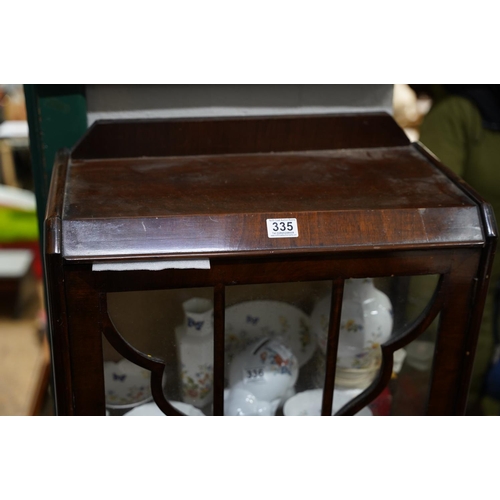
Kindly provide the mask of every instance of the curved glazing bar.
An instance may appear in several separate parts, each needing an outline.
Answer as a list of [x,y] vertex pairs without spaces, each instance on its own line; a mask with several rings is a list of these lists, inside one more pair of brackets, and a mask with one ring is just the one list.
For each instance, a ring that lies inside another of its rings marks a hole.
[[164,361],[158,358],[146,355],[136,349],[121,336],[114,324],[107,311],[107,301],[105,293],[101,299],[102,303],[101,311],[103,311],[101,319],[102,323],[103,333],[108,341],[119,354],[133,363],[151,372],[151,392],[154,400],[163,413],[169,416],[184,416],[184,414],[171,405],[165,397],[162,382],[166,366]]
[[393,358],[394,352],[405,346],[414,340],[425,331],[432,323],[442,309],[444,299],[443,294],[443,275],[441,275],[438,284],[430,301],[418,317],[408,326],[381,345],[381,365],[377,376],[368,388],[341,408],[334,416],[343,416],[354,415],[380,395],[389,382],[391,378],[393,370]]
[[332,416],[333,397],[335,377],[330,374],[335,374],[336,370],[339,336],[340,325],[342,305],[344,289],[344,279],[337,279],[332,282],[332,290],[330,308],[327,343],[326,358],[326,365],[321,414],[323,416]]

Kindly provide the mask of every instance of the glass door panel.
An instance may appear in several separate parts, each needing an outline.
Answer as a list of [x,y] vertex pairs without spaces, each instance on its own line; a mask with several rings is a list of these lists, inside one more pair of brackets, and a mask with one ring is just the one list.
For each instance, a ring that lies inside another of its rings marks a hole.
[[[400,416],[418,416],[426,414],[434,355],[440,317],[438,313],[435,318],[427,328],[401,350],[401,363],[394,372],[390,385],[390,389],[392,398],[391,415]],[[427,275],[423,276],[414,276],[407,279],[407,294],[399,297],[400,309],[406,312],[400,322],[399,331],[406,329],[422,314],[424,310],[432,305],[431,301],[439,283],[439,275]],[[407,306],[402,308],[405,301]]]
[[[153,399],[150,384],[151,372],[147,368],[153,360],[164,368],[162,383],[164,398],[178,410],[189,415],[212,415],[214,338],[213,327],[213,288],[208,288],[110,293],[107,297],[108,315],[119,338],[120,354],[105,340],[104,349],[106,405],[115,414],[150,415],[163,414]],[[146,399],[131,396],[139,377],[141,381],[147,378]],[[112,392],[130,392],[129,401],[113,402]]]
[[226,288],[225,332],[226,344],[226,370],[225,415],[283,415],[285,402],[304,392],[321,397],[324,379],[318,371],[318,356],[317,339],[311,328],[311,314],[316,304],[331,293],[331,281],[230,286]]
[[[403,414],[423,414],[426,406],[434,347],[437,318],[426,328],[422,327],[430,316],[434,317],[439,309],[437,305],[433,307],[433,295],[439,280],[439,276],[416,276],[412,277],[399,277],[355,279],[345,280],[342,302],[333,405],[334,414],[355,398],[360,399],[366,404],[358,409],[357,415],[385,416]],[[328,332],[330,300],[328,296],[316,305],[311,316],[312,330],[318,339],[318,377],[324,377],[326,366],[326,341]],[[426,357],[425,366],[413,372],[420,356]]]
[[[332,306],[332,281],[300,282],[225,286],[224,357],[224,414],[228,416],[269,416],[321,415],[325,386],[333,389],[332,414],[343,413],[349,404],[356,405],[356,416],[418,415],[425,414],[438,319],[423,328],[427,316],[436,317],[438,310],[432,306],[433,293],[438,284],[438,276],[405,277],[350,279],[344,282],[343,295],[339,296],[338,337],[335,378],[326,374],[328,334],[336,330],[336,325],[330,325],[330,310]],[[204,288],[112,293],[107,294],[107,307],[112,331],[103,342],[107,410],[111,415],[163,415],[150,387],[151,373],[161,365],[163,398],[178,410],[189,415],[212,415],[214,394],[214,288]]]

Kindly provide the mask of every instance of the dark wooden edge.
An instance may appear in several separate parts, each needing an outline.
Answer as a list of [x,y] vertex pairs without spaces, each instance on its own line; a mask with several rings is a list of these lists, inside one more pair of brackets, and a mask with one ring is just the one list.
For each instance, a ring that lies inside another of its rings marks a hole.
[[169,119],[97,120],[72,150],[72,159],[78,160],[91,159],[176,156],[222,154],[236,154],[352,148],[406,146],[411,143],[389,113],[381,112],[352,113],[300,115],[240,117],[173,118]]
[[165,370],[165,362],[160,359],[143,353],[136,349],[120,335],[108,313],[107,306],[107,294],[101,294],[101,317],[103,334],[116,351],[125,358],[137,365],[151,372],[151,389],[153,398],[156,403],[163,413],[169,416],[184,416],[184,414],[171,405],[165,397],[163,390],[163,377]]
[[444,279],[442,274],[433,295],[427,306],[417,318],[402,332],[397,334],[381,346],[382,354],[382,362],[378,375],[369,387],[359,395],[341,408],[335,415],[338,416],[350,416],[354,415],[380,395],[391,379],[393,368],[393,355],[395,351],[403,347],[414,340],[426,330],[435,319],[442,308],[444,302],[443,285]]
[[213,378],[213,416],[224,416],[224,407],[225,353],[225,288],[223,284],[216,284],[214,290],[214,355]]
[[69,159],[69,150],[61,150],[57,155],[52,176],[47,205],[43,236],[44,262],[45,279],[50,348],[52,363],[52,382],[55,398],[55,410],[57,415],[73,415],[70,349],[68,334],[65,291],[63,286],[64,278],[62,251],[62,240],[61,221],[65,182]]
[[[108,292],[117,292],[205,287],[213,287],[219,283],[228,286],[246,284],[260,284],[299,281],[331,281],[332,277],[354,278],[398,276],[407,276],[431,274],[441,274],[449,272],[451,259],[456,250],[447,248],[434,251],[387,252],[376,254],[372,252],[357,254],[344,253],[337,256],[330,255],[298,257],[284,259],[274,256],[257,259],[212,259],[210,269],[168,269],[160,271],[94,271],[96,283],[99,289]],[[278,264],[285,276],[281,279],[276,279],[272,273]],[[464,256],[478,251],[474,249],[460,249]],[[433,259],[433,268],[429,270],[428,261]],[[87,271],[91,272],[91,265],[83,264]],[[79,267],[76,263],[68,267]]]
[[332,281],[332,294],[330,308],[330,317],[327,342],[326,364],[321,416],[332,416],[333,395],[335,383],[335,377],[339,335],[344,286],[344,281],[341,277]]
[[445,275],[443,287],[446,300],[440,312],[438,331],[435,340],[435,346],[428,392],[426,414],[431,416],[442,415],[463,415],[465,408],[460,408],[458,401],[467,398],[468,389],[470,380],[464,378],[464,363],[468,357],[467,346],[471,340],[476,341],[478,332],[472,329],[472,319],[476,315],[482,316],[484,304],[480,304],[477,300],[477,277],[480,267],[482,252],[478,251],[464,259],[454,258],[449,273]]
[[69,159],[69,150],[60,150],[57,155],[54,166],[47,202],[44,231],[44,248],[46,254],[60,254],[62,250],[62,227],[61,223],[63,208],[65,185]]
[[473,188],[469,184],[447,167],[427,148],[422,143],[416,142],[411,145],[439,169],[466,194],[478,205],[485,233],[485,239],[492,238],[497,238],[498,232],[495,215],[491,205]]
[[375,245],[368,243],[363,246],[341,247],[336,248],[330,247],[309,248],[271,249],[250,251],[202,252],[150,254],[134,254],[132,259],[126,255],[95,255],[91,256],[85,255],[64,256],[64,260],[69,263],[90,264],[97,262],[114,262],[119,263],[123,261],[140,262],[144,260],[187,259],[225,259],[240,258],[251,259],[277,257],[292,255],[298,257],[315,257],[320,258],[331,255],[340,256],[344,254],[355,254],[360,255],[368,253],[379,254],[390,252],[417,251],[431,251],[445,249],[484,247],[484,241],[449,242],[441,242],[414,244]]
[[461,372],[461,382],[458,386],[462,388],[459,392],[456,404],[456,410],[457,414],[462,414],[465,412],[476,350],[484,310],[497,243],[497,238],[493,236],[487,238],[484,250],[482,251],[476,281],[471,300],[474,305],[471,312],[467,341],[464,347],[464,355]]
[[477,204],[483,225],[485,243],[482,251],[474,290],[472,294],[471,301],[474,305],[470,319],[467,343],[465,347],[461,373],[461,382],[455,409],[456,414],[464,414],[466,407],[469,387],[477,345],[477,341],[481,325],[484,307],[486,300],[493,262],[495,257],[498,237],[498,228],[495,215],[492,206],[473,188],[460,177],[447,167],[427,148],[422,144],[418,142],[412,145],[422,154],[431,161],[449,178],[465,192]]
[[71,366],[70,357],[70,347],[67,320],[67,305],[64,285],[64,273],[61,255],[59,253],[45,254],[46,291],[47,305],[48,325],[52,365],[52,381],[55,398],[55,410],[57,415],[73,415]]

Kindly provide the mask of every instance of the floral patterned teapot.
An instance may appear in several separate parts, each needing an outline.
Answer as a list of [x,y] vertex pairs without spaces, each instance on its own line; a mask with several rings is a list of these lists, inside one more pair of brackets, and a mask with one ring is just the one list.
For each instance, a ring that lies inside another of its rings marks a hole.
[[234,400],[237,391],[239,400],[243,394],[242,389],[246,392],[244,399],[249,400],[252,396],[262,406],[267,402],[274,413],[279,405],[294,393],[294,386],[297,380],[299,372],[299,364],[297,358],[288,347],[277,338],[264,338],[253,343],[233,358],[229,371],[229,386],[228,401]]
[[226,389],[224,395],[224,416],[274,416],[280,403],[280,399],[276,399],[270,402],[257,399],[253,393],[248,390],[243,382],[240,382],[230,389]]
[[[392,305],[386,294],[376,288],[372,278],[345,280],[337,358],[337,367],[350,369],[365,368],[372,363],[373,357],[379,353],[379,346],[390,338],[393,325],[393,314]],[[328,333],[331,296],[327,296],[316,305],[311,316],[312,331],[316,334],[320,348],[326,354],[326,349]]]

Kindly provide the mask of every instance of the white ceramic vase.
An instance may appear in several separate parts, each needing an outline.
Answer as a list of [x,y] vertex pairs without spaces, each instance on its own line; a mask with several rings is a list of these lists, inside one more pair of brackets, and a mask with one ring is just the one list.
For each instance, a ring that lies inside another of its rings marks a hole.
[[183,303],[184,317],[184,324],[176,328],[176,333],[181,383],[181,393],[183,401],[198,408],[202,408],[212,403],[213,397],[213,304],[211,300],[200,298],[193,298]]
[[[393,322],[392,304],[386,294],[376,288],[372,279],[371,278],[345,280],[337,358],[337,367],[350,369],[365,368],[371,365],[375,356],[379,356],[380,345],[389,339],[392,332]],[[319,346],[322,352],[326,354],[331,296],[327,296],[318,303],[314,309],[311,318],[312,329],[317,337]]]

